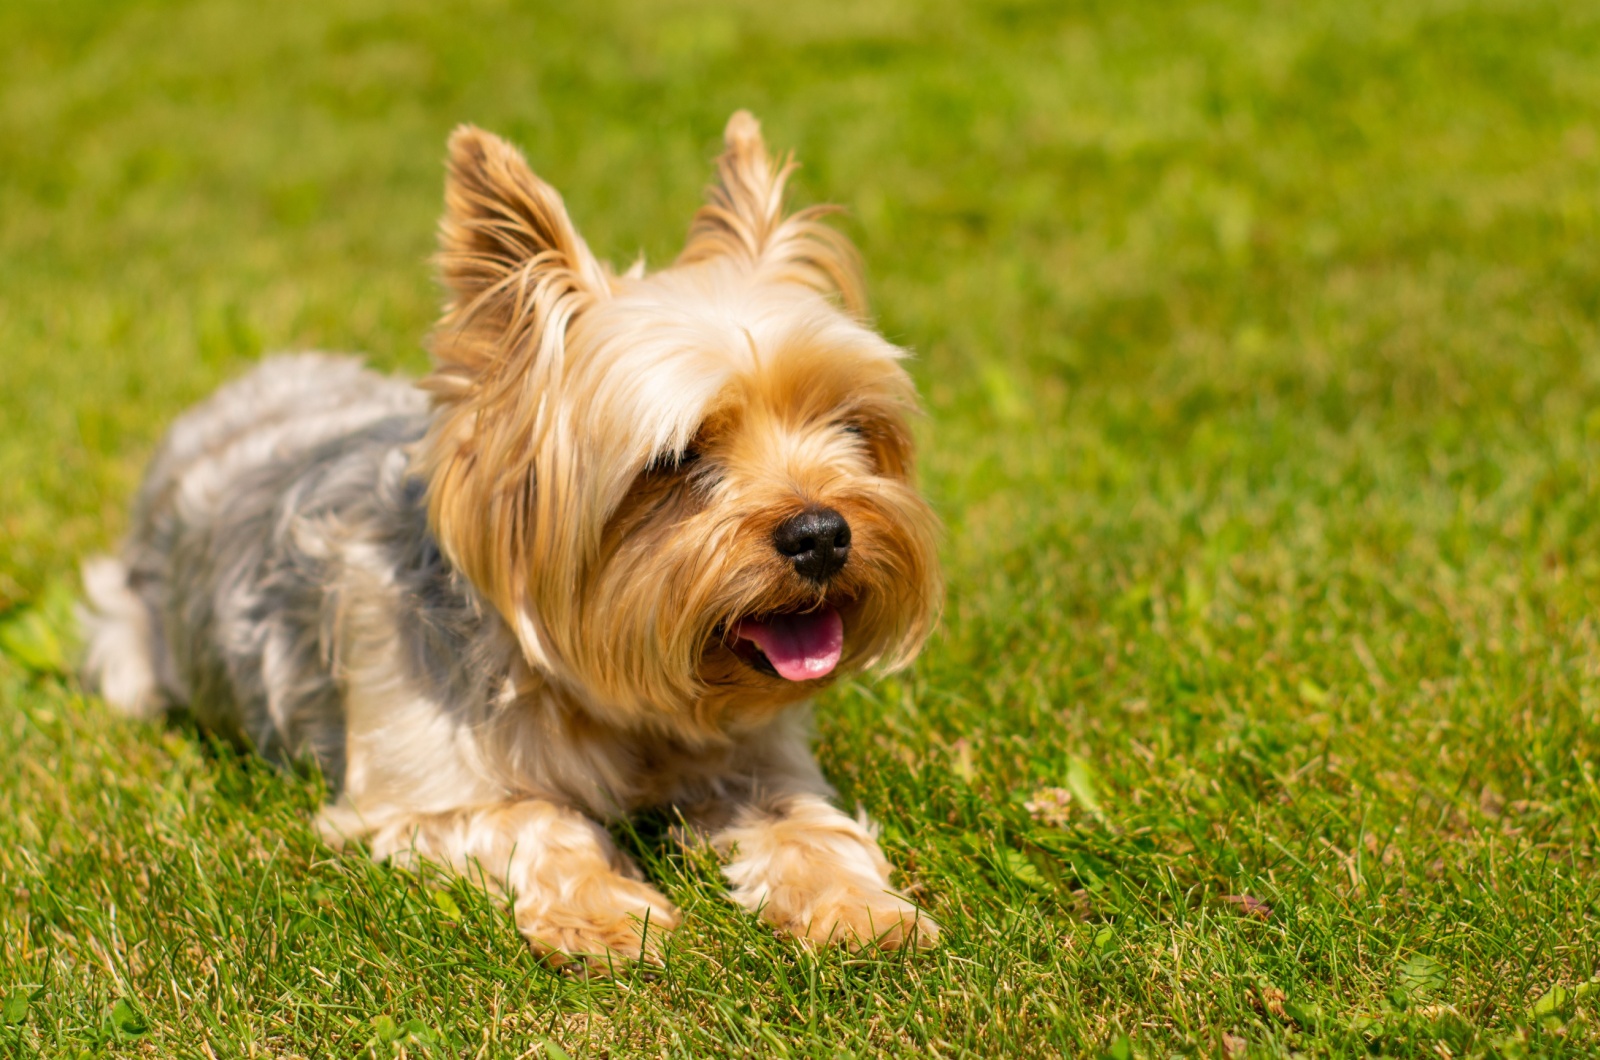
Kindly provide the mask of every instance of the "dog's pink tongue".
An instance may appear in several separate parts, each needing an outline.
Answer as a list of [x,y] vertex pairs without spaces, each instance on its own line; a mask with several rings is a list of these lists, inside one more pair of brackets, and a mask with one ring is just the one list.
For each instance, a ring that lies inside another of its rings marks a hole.
[[840,613],[831,607],[811,613],[772,616],[762,620],[746,619],[737,627],[736,636],[752,641],[765,655],[779,675],[790,681],[801,681],[823,677],[833,671],[842,656],[843,628]]

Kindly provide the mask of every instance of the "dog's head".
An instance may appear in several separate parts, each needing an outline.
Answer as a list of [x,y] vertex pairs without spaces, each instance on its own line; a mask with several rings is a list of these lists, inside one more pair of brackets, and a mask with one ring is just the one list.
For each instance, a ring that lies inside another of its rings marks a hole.
[[855,252],[816,207],[786,215],[782,195],[792,162],[774,163],[750,114],[733,116],[709,201],[695,216],[687,246],[670,269],[616,275],[594,257],[569,220],[558,193],[533,175],[516,149],[483,131],[462,127],[451,139],[441,260],[450,303],[433,339],[435,418],[423,450],[432,527],[446,554],[507,619],[532,666],[617,718],[709,732],[804,698],[842,672],[909,662],[931,629],[940,596],[933,517],[911,482],[913,387],[900,362],[905,354],[868,328]]

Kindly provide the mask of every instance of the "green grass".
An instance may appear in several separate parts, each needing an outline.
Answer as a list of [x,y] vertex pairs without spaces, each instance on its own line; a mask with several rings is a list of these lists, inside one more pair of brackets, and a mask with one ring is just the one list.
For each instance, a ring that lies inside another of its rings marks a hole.
[[[1600,1048],[1600,293],[1600,8],[1567,0],[1246,3],[703,3],[596,0],[577,4],[14,0],[0,7],[0,669],[0,1055],[415,1056],[569,1056],[1594,1055]],[[848,205],[887,334],[914,348],[926,402],[924,483],[947,522],[948,605],[943,630],[909,674],[830,692],[820,710],[819,754],[844,796],[881,819],[890,855],[946,930],[941,950],[912,958],[804,954],[731,910],[709,862],[658,846],[659,821],[627,839],[686,916],[660,978],[573,982],[539,967],[491,900],[324,850],[307,829],[319,784],[219,750],[192,729],[120,723],[64,675],[60,634],[79,556],[115,541],[144,460],[169,418],[267,349],[355,349],[414,373],[438,298],[427,271],[446,133],[468,119],[520,140],[602,254],[668,260],[707,177],[723,120],[745,105],[804,160],[799,195]]]

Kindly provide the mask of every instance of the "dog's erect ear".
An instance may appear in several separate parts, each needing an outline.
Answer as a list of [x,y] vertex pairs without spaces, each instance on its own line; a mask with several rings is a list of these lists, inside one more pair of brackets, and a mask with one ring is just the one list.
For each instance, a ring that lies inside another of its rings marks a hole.
[[691,264],[725,256],[743,262],[750,268],[839,297],[847,310],[857,317],[865,316],[866,304],[857,254],[847,238],[821,221],[837,207],[813,206],[785,216],[784,207],[785,184],[796,164],[790,156],[776,162],[767,151],[757,119],[742,109],[731,116],[724,133],[725,149],[717,162],[718,180],[708,191],[708,201],[696,214],[679,264]]
[[607,293],[609,279],[571,223],[559,193],[535,176],[516,147],[493,135],[466,124],[456,129],[449,141],[445,212],[440,228],[439,269],[451,300],[433,340],[434,352],[445,374],[475,374],[522,345],[558,341],[568,322],[591,299]]
[[[439,267],[451,301],[431,340],[436,369],[421,384],[435,395],[435,413],[421,451],[421,467],[429,480],[429,523],[444,552],[514,626],[525,621],[526,569],[534,556],[559,574],[571,569],[558,549],[566,538],[554,528],[566,478],[565,442],[559,435],[569,327],[599,300],[609,297],[611,278],[574,229],[558,193],[533,174],[518,151],[502,139],[464,125],[450,137],[445,213],[440,230]],[[537,633],[517,627],[530,659],[539,651]]]

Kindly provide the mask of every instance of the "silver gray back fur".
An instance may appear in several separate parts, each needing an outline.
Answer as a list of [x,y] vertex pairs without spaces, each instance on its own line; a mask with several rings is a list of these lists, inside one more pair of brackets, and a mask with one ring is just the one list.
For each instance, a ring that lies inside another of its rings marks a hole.
[[[445,562],[427,529],[423,481],[410,472],[410,448],[427,429],[427,397],[407,381],[380,376],[351,359],[310,354],[272,358],[179,418],[164,439],[141,487],[122,557],[121,587],[113,571],[90,572],[90,675],[104,684],[112,667],[139,667],[115,651],[143,647],[150,686],[116,698],[138,712],[187,707],[206,728],[241,741],[277,762],[310,755],[336,791],[343,776],[345,739],[335,644],[341,602],[339,565],[352,548],[366,549],[378,568],[393,571],[397,626],[408,643],[397,656],[416,665],[410,680],[432,686],[439,702],[486,706],[491,683],[503,676],[506,638],[502,621]],[[111,616],[142,619],[143,645],[116,646],[95,633],[113,632]]]

